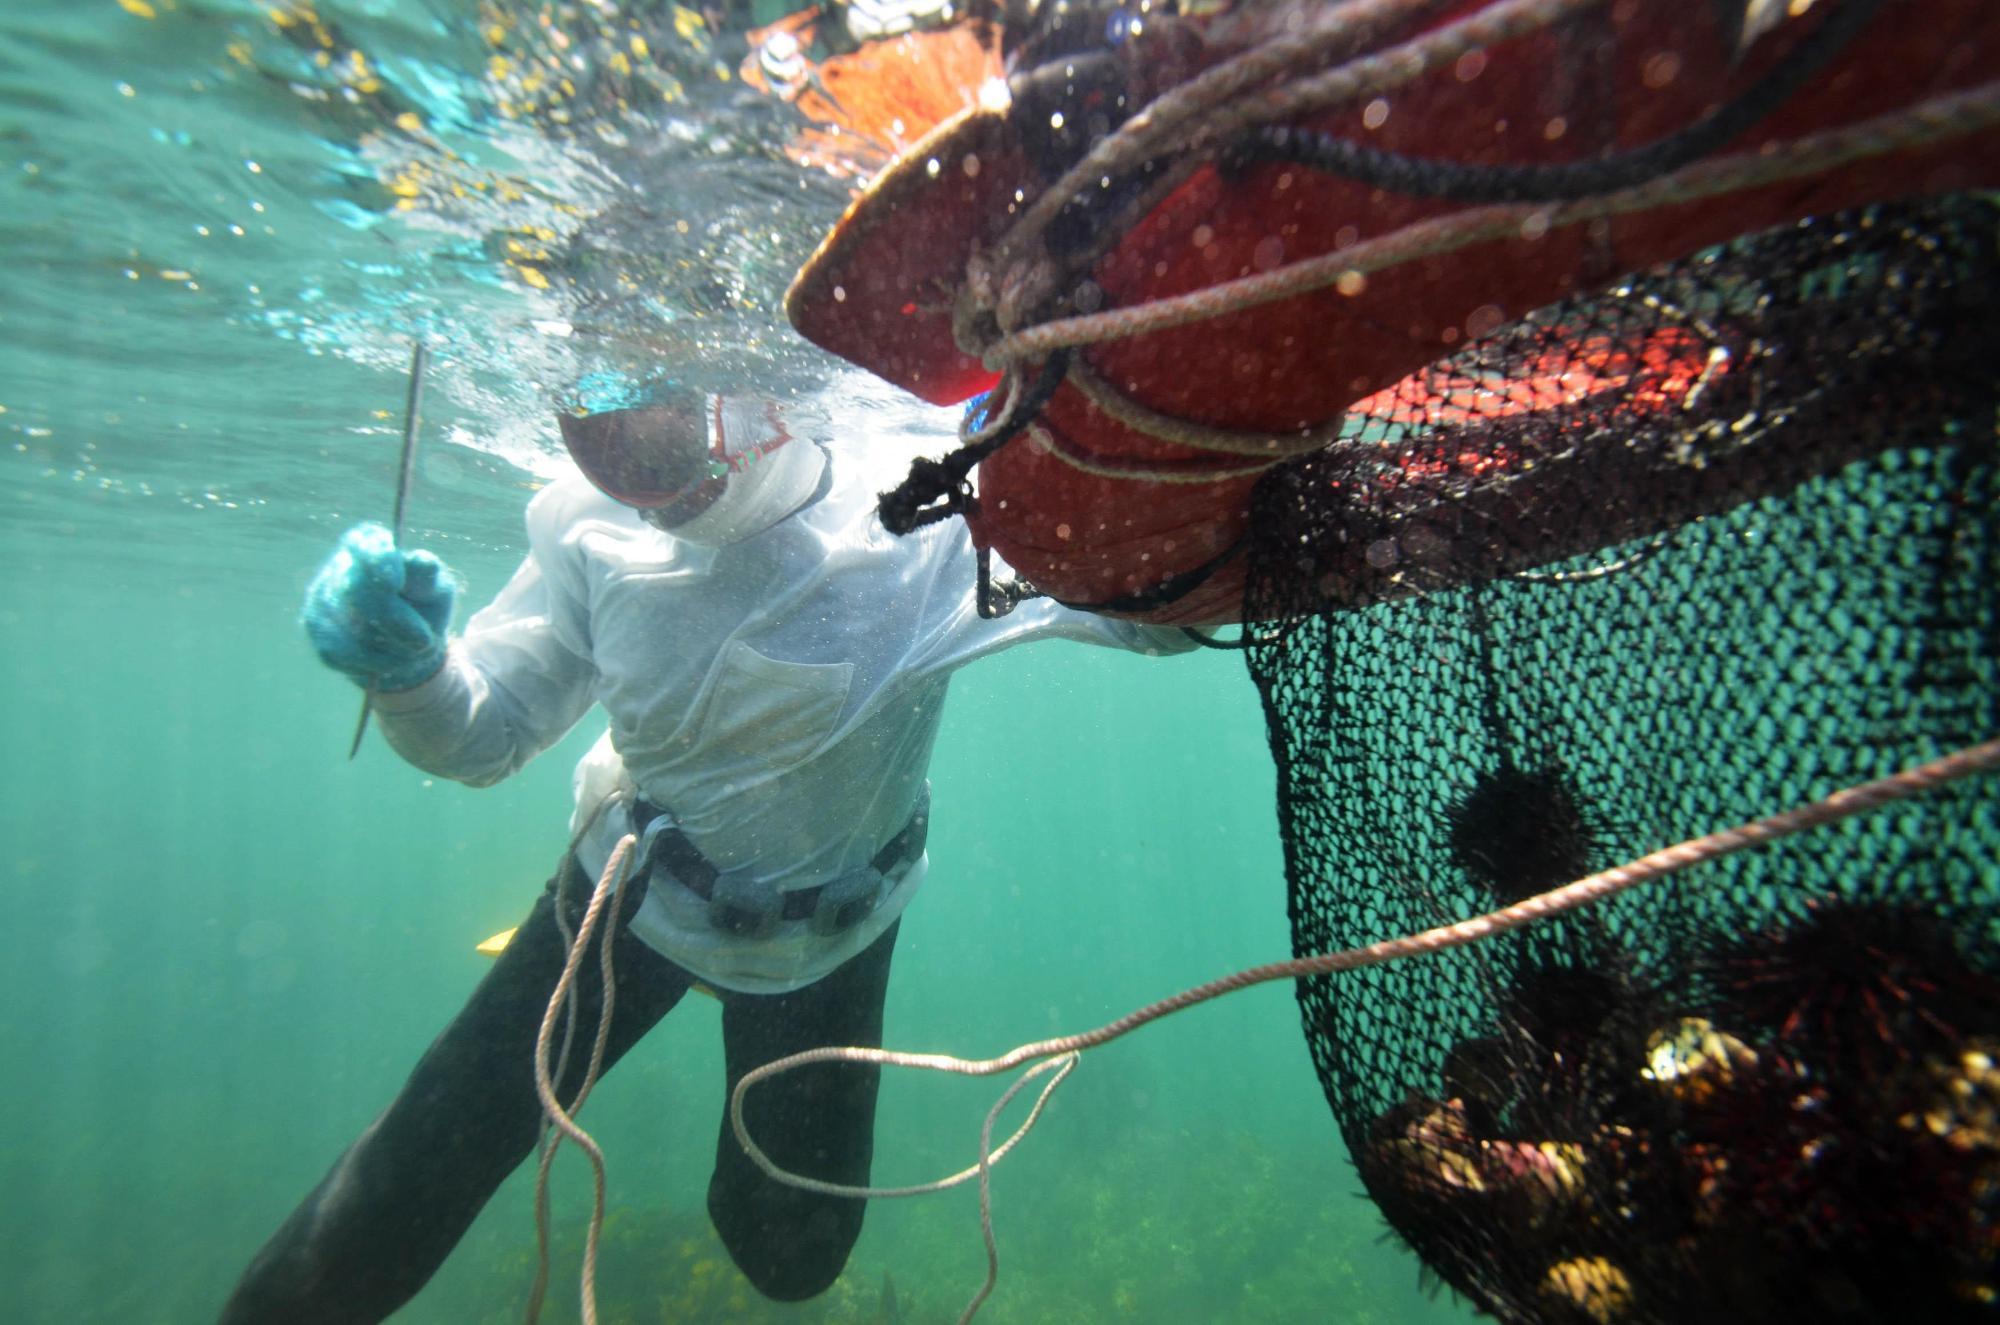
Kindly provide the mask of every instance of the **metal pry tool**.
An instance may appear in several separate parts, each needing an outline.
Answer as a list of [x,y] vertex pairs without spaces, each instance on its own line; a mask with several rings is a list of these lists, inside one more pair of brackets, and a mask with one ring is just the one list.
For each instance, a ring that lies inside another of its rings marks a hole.
[[[403,540],[407,503],[415,474],[415,462],[427,350],[420,339],[414,348],[410,367],[399,472],[392,518],[392,533],[395,546],[400,550]],[[351,761],[358,752],[368,726],[372,711],[373,689],[365,693],[348,755]]]

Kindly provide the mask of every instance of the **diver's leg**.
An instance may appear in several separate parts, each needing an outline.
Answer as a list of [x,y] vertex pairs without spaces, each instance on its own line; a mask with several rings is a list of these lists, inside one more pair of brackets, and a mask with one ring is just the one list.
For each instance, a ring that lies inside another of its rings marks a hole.
[[[725,1110],[707,1205],[715,1226],[736,1264],[762,1293],[777,1300],[803,1300],[824,1291],[838,1276],[861,1229],[866,1202],[809,1193],[769,1179],[738,1145]],[[869,1179],[880,1068],[869,1064],[814,1064],[759,1083],[745,1099],[745,1117],[752,1136],[776,1164],[790,1171],[847,1185],[865,1185]],[[728,1088],[753,1068],[804,1049],[832,1045],[880,1047],[884,1000],[898,922],[866,949],[816,984],[783,996],[725,995],[723,1018]]]
[[[398,1096],[355,1142],[258,1254],[221,1314],[224,1325],[373,1325],[407,1302],[431,1277],[499,1184],[533,1148],[542,1115],[533,1084],[534,1045],[547,1003],[565,963],[566,947],[556,921],[552,883],[457,1017],[426,1051]],[[614,950],[615,1015],[606,1053],[606,1070],[685,994],[691,978],[620,926]],[[602,986],[595,943],[579,968],[577,1034],[558,1097],[574,1098],[596,1033]],[[589,883],[571,861],[564,889],[573,933],[591,892]],[[644,889],[628,889],[624,919],[628,919]]]

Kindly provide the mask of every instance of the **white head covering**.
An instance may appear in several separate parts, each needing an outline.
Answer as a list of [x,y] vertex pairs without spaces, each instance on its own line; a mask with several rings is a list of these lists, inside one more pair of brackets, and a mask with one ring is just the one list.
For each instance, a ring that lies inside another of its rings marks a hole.
[[764,400],[710,397],[708,413],[711,452],[747,457],[740,467],[730,472],[722,495],[700,513],[679,524],[665,526],[677,539],[702,546],[719,547],[744,540],[774,525],[804,504],[816,491],[828,463],[824,452],[809,440],[791,437],[776,406]]

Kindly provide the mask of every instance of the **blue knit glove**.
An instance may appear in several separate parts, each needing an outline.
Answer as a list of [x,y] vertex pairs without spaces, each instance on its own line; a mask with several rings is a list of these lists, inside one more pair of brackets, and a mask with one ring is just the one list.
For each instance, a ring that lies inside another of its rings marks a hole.
[[435,555],[425,551],[399,551],[389,528],[366,522],[349,530],[309,585],[302,614],[303,623],[322,661],[366,688],[387,692],[411,688],[432,677],[444,663],[448,630],[458,589],[458,580]]

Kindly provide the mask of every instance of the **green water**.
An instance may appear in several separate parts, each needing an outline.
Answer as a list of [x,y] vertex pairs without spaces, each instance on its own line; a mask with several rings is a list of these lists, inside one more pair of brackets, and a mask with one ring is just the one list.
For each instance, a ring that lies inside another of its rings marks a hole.
[[[409,334],[421,329],[439,351],[411,535],[463,571],[475,603],[499,586],[520,553],[519,505],[552,456],[551,401],[586,373],[648,369],[803,389],[833,372],[787,341],[774,310],[784,279],[843,201],[838,187],[797,177],[768,148],[783,119],[712,76],[716,56],[675,52],[686,95],[611,140],[499,117],[471,7],[379,0],[322,10],[395,93],[347,96],[254,4],[9,4],[0,10],[0,567],[0,778],[0,1061],[8,1064],[0,1184],[0,1314],[7,1322],[196,1322],[210,1319],[251,1252],[381,1105],[484,969],[473,944],[521,917],[563,845],[571,762],[596,732],[590,721],[513,781],[485,792],[430,781],[371,740],[347,762],[356,694],[311,659],[295,620],[302,584],[341,527],[386,513]],[[1239,662],[1213,653],[1161,663],[1045,644],[961,675],[936,761],[932,881],[904,924],[887,1021],[892,1046],[976,1055],[1098,1023],[1179,987],[1287,953],[1284,893],[1262,720]],[[1431,1321],[1466,1313],[1429,1295],[1358,1192],[1303,1049],[1289,988],[1270,986],[1194,1012],[1090,1056],[996,1184],[1001,1282],[983,1321]],[[985,1272],[971,1191],[876,1207],[842,1283],[803,1308],[763,1304],[735,1278],[701,1211],[722,1082],[714,1005],[691,999],[611,1076],[583,1116],[609,1154],[611,1215],[600,1289],[606,1321],[950,1321]],[[403,1322],[518,1320],[533,1261],[529,1174],[515,1175]],[[917,1182],[967,1164],[995,1085],[892,1075],[883,1088],[877,1180]],[[572,1152],[559,1170],[556,1287],[545,1320],[573,1320],[587,1170]],[[440,192],[399,211],[391,183],[414,159],[532,185],[517,201]],[[939,426],[867,383],[835,378],[861,426]],[[548,290],[522,280],[505,241],[538,224],[554,234]],[[421,142],[391,127],[412,106],[428,127]]]

